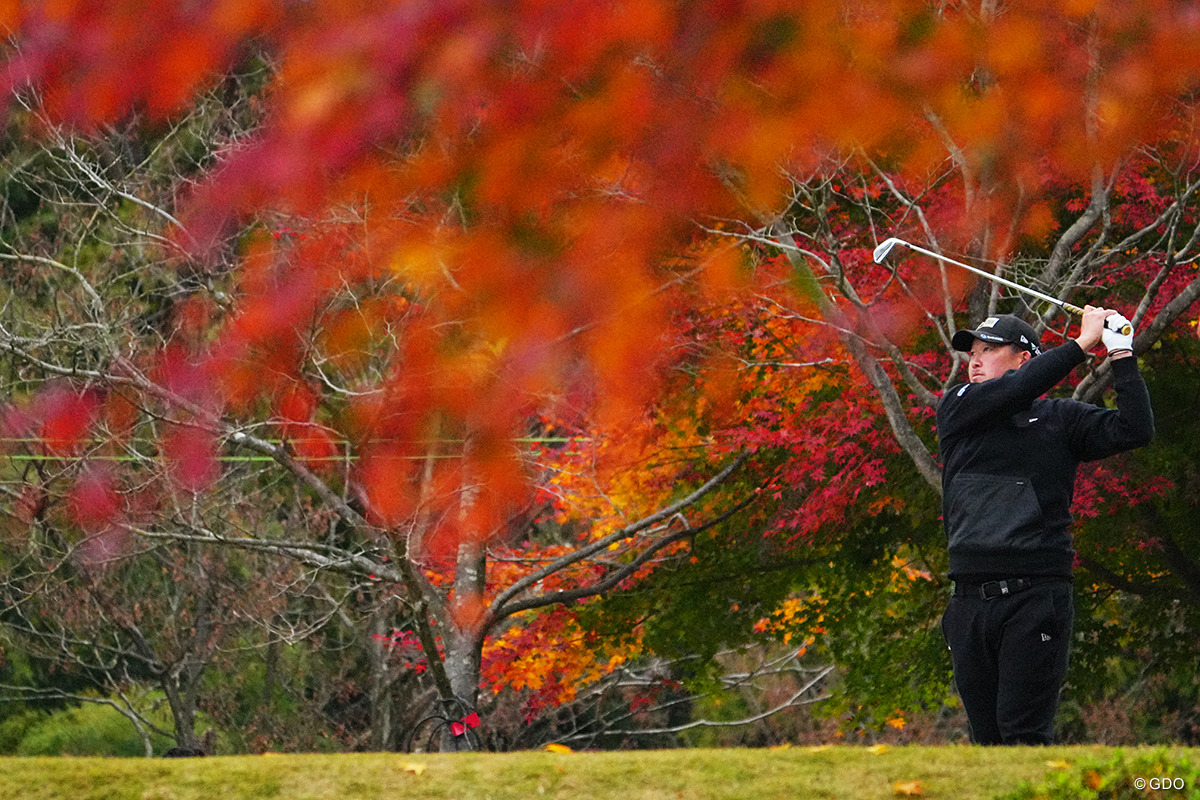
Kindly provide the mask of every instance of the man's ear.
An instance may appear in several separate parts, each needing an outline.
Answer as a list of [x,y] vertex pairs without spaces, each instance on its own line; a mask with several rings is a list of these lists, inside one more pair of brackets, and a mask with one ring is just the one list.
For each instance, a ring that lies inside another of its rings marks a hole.
[[1019,365],[1022,365],[1033,358],[1032,354],[1027,350],[1022,350],[1019,351]]

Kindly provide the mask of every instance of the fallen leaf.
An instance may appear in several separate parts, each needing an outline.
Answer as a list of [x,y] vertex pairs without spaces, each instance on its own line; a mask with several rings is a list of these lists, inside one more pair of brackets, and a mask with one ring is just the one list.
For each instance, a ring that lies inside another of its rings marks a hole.
[[426,770],[426,764],[415,762],[408,762],[403,765],[402,770],[416,775],[420,775]]
[[1063,760],[1053,760],[1045,762],[1046,766],[1052,769],[1061,770],[1065,770],[1069,769],[1073,766],[1070,762]]
[[867,752],[878,755],[878,754],[882,754],[887,752],[891,749],[889,745],[883,744],[880,744],[867,748]]
[[924,794],[923,787],[919,780],[914,780],[910,781],[897,781],[893,786],[893,790],[897,795],[906,796],[920,796]]
[[821,745],[817,746],[812,746],[807,748],[808,752],[813,753],[819,753],[830,749],[832,745]]
[[545,750],[554,753],[565,754],[573,752],[572,749],[565,745],[554,743],[546,745]]

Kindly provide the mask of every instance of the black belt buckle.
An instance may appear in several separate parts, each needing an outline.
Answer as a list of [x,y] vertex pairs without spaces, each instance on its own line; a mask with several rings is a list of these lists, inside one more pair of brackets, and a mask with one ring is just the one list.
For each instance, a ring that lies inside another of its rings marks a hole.
[[1029,581],[1023,578],[1007,580],[992,581],[981,584],[979,588],[980,597],[984,600],[989,600],[1014,594],[1027,588],[1031,585]]

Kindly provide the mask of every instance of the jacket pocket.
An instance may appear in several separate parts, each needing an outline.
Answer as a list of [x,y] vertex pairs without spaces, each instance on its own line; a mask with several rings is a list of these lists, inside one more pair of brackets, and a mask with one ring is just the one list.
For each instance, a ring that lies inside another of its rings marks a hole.
[[965,551],[986,552],[1000,550],[1021,550],[1034,549],[1040,544],[1043,512],[1029,479],[971,473],[957,475],[947,493],[945,514],[950,551]]

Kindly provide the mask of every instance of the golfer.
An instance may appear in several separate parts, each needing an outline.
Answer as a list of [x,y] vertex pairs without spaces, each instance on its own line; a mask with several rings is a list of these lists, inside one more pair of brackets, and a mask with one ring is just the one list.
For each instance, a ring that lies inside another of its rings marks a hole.
[[[1071,505],[1078,465],[1148,444],[1154,435],[1154,420],[1147,390],[1132,354],[1132,330],[1116,311],[1087,306],[1077,338],[1044,352],[1032,327],[1014,315],[991,316],[973,330],[958,331],[951,340],[955,350],[969,353],[968,383],[949,388],[937,408],[937,429],[943,466],[943,520],[948,539],[949,573],[954,589],[941,625],[951,652],[955,684],[967,713],[973,741],[982,744],[1050,744],[1073,629]],[[1068,399],[1041,398],[1086,359],[1084,355],[1102,341],[1108,350],[1116,393],[1115,411]],[[1110,327],[1127,327],[1124,335],[1104,325],[1111,316]]]

